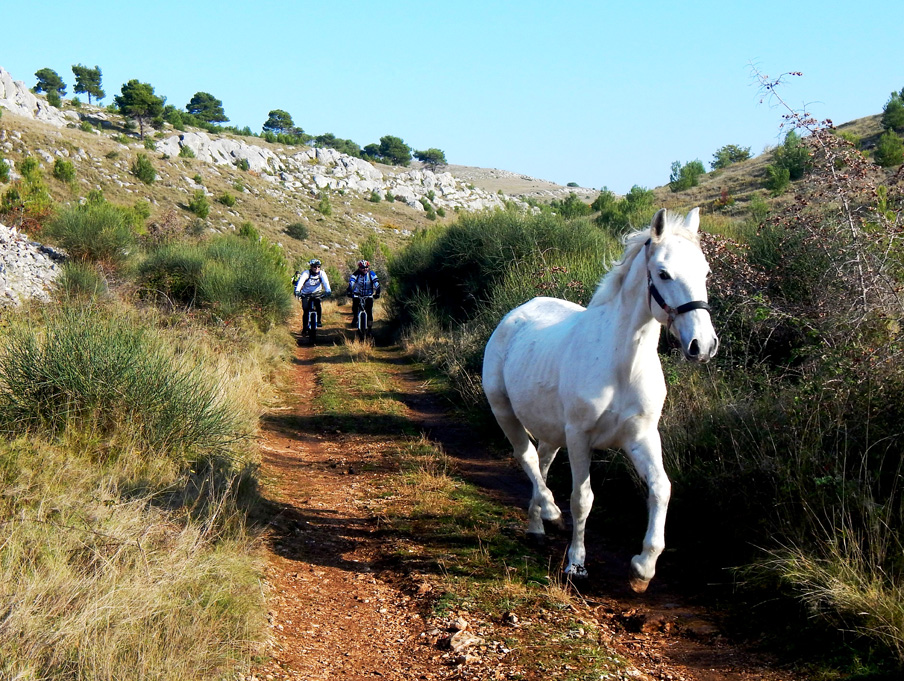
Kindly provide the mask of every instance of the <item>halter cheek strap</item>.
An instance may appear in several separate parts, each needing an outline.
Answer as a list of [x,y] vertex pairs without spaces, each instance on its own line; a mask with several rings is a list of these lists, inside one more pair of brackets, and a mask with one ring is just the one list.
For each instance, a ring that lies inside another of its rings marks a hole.
[[[652,309],[650,299],[655,300],[658,305],[666,312],[668,319],[668,327],[670,327],[678,315],[697,309],[701,309],[711,312],[711,308],[706,301],[693,301],[685,303],[675,308],[668,305],[656,287],[653,281],[652,276],[648,269],[647,273],[648,285],[648,303]],[[651,243],[650,238],[645,243],[646,252],[649,259],[649,247]]]

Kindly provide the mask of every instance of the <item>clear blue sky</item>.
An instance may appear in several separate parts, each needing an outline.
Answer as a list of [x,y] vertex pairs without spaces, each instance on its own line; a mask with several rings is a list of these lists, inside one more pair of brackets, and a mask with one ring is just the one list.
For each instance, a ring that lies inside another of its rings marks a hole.
[[108,104],[130,78],[149,83],[171,104],[183,108],[195,92],[206,91],[221,99],[232,124],[259,132],[271,109],[285,109],[308,134],[332,133],[364,146],[387,134],[400,137],[414,149],[441,148],[450,163],[505,169],[556,182],[625,192],[635,184],[652,188],[667,183],[671,162],[701,159],[708,169],[714,151],[725,144],[749,146],[755,155],[778,140],[782,112],[761,99],[749,65],[771,76],[801,70],[781,92],[791,104],[838,123],[880,112],[891,91],[904,87],[904,1],[879,0],[861,5],[849,2],[609,2],[539,1],[309,0],[239,3],[192,0],[57,2],[0,0],[0,66],[32,87],[38,68],[53,68],[72,89],[71,64],[100,65]]

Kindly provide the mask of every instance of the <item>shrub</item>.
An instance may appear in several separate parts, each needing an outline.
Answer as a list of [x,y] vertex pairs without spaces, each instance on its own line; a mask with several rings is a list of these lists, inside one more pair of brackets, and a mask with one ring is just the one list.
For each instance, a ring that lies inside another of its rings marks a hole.
[[55,281],[57,288],[66,296],[72,298],[95,298],[107,293],[107,285],[105,279],[94,264],[78,260],[71,260],[64,263]]
[[208,217],[210,209],[210,203],[203,188],[195,191],[188,204],[188,210],[203,219]]
[[883,108],[883,114],[881,120],[883,127],[887,130],[893,130],[897,132],[904,132],[904,88],[899,92],[892,92],[889,99]]
[[685,190],[698,185],[700,176],[705,174],[705,169],[701,161],[695,160],[682,165],[679,161],[672,162],[669,186],[672,192],[677,192]]
[[318,204],[317,209],[319,212],[325,216],[330,216],[332,213],[332,208],[330,200],[329,195],[325,193],[323,193]]
[[714,153],[711,168],[715,170],[721,169],[738,162],[744,161],[750,159],[750,147],[742,147],[735,145],[726,145],[721,147]]
[[144,139],[143,145],[145,149],[150,150],[156,150],[156,143],[153,138],[148,137]]
[[151,252],[139,269],[139,278],[148,291],[171,302],[189,307],[198,306],[222,318],[231,318],[246,313],[263,324],[284,322],[292,309],[292,297],[286,286],[289,276],[286,262],[281,249],[265,240],[248,239],[237,235],[225,235],[197,244],[180,244],[166,245]]
[[244,193],[246,190],[245,185],[238,181],[234,181],[232,187],[233,185],[233,189],[240,193]]
[[300,241],[304,241],[308,238],[309,234],[307,225],[301,222],[296,222],[287,226],[286,233],[290,237]]
[[250,171],[250,163],[247,159],[243,158],[235,161],[235,164],[238,169],[244,171]]
[[904,143],[901,138],[892,130],[886,130],[880,137],[875,150],[874,157],[877,164],[883,167],[895,166],[904,163]]
[[562,200],[553,200],[550,204],[551,209],[566,219],[571,219],[586,216],[593,212],[591,205],[584,203],[574,192],[570,192],[566,198]]
[[132,167],[132,172],[139,180],[148,185],[152,184],[156,178],[156,172],[150,160],[146,154],[139,153]]
[[195,158],[195,154],[193,150],[187,145],[180,146],[179,157],[184,158]]
[[52,173],[54,178],[63,182],[70,183],[75,181],[76,173],[74,166],[70,161],[62,159],[56,159],[54,165]]
[[773,196],[777,196],[784,192],[790,184],[790,169],[771,164],[766,167],[767,179],[764,186],[770,191]]
[[381,202],[382,198],[379,193],[375,190],[372,190],[372,191],[368,200],[373,203],[377,203]]
[[48,104],[56,108],[62,108],[62,101],[61,97],[59,93],[55,91],[49,91],[46,96]]
[[217,200],[221,204],[228,207],[234,207],[236,204],[236,197],[228,192],[224,192]]
[[91,123],[86,120],[82,120],[79,125],[80,129],[85,132],[92,132],[95,130]]
[[46,233],[53,239],[72,257],[78,260],[101,263],[106,266],[115,267],[121,266],[131,254],[134,247],[134,236],[130,228],[130,221],[126,210],[104,201],[66,207],[53,219],[47,224]]
[[388,191],[386,191],[385,195],[385,199],[386,201],[391,203],[395,202],[396,198],[392,192]]
[[261,241],[261,235],[259,231],[251,221],[245,221],[240,226],[238,233],[240,237],[254,241]]
[[776,148],[773,153],[773,165],[778,168],[783,168],[788,170],[789,181],[799,180],[807,171],[811,164],[810,153],[800,136],[792,129],[787,134],[782,145]]
[[10,176],[9,177],[10,168],[8,164],[0,157],[0,182],[6,183],[9,182]]
[[183,360],[176,361],[163,342],[133,320],[98,307],[77,305],[49,314],[43,331],[24,325],[13,329],[0,353],[0,431],[8,435],[48,431],[61,434],[68,426],[105,436],[118,435],[143,449],[148,456],[195,457],[221,454],[236,437],[235,422],[205,373]]

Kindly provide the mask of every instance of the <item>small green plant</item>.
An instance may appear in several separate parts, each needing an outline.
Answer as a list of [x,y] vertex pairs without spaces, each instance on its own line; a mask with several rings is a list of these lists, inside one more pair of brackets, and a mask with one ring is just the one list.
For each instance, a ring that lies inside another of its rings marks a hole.
[[243,158],[239,159],[235,162],[236,167],[240,170],[245,171],[250,171],[250,163],[247,159]]
[[88,298],[95,298],[107,293],[107,285],[105,279],[94,264],[78,260],[70,260],[63,265],[55,283],[57,287],[66,297],[79,299]]
[[47,93],[47,103],[56,108],[62,108],[62,100],[58,92],[52,91]]
[[188,208],[190,212],[203,219],[208,217],[211,205],[203,188],[195,191],[188,204]]
[[111,150],[105,154],[105,158],[112,160],[118,159],[120,155],[118,151],[116,150]]
[[150,150],[156,150],[156,144],[153,138],[148,137],[144,139],[143,145],[145,149]]
[[904,141],[893,130],[889,129],[884,132],[880,137],[875,150],[874,157],[877,164],[883,167],[895,166],[904,163]]
[[63,159],[56,159],[54,165],[52,173],[54,178],[62,182],[69,183],[74,182],[76,175],[75,167],[70,161]]
[[203,178],[201,174],[197,173],[193,176],[193,180],[195,183],[200,185],[203,184]]
[[295,222],[288,225],[285,231],[288,236],[297,240],[302,241],[306,240],[309,234],[307,225],[301,222]]
[[9,177],[10,168],[8,164],[2,159],[0,159],[0,182],[6,183],[9,182],[10,176]]
[[48,223],[45,229],[47,234],[76,260],[99,263],[107,267],[115,268],[124,264],[134,250],[134,236],[131,230],[127,211],[101,199],[95,202],[89,201],[83,205],[69,206],[60,211],[56,217]]
[[124,145],[128,145],[131,141],[131,139],[123,134],[118,133],[110,137],[112,140],[120,144]]
[[431,189],[426,194],[427,199],[431,202],[435,202],[435,191]]
[[132,167],[132,172],[139,180],[148,185],[152,184],[156,178],[156,171],[148,156],[139,152]]
[[186,145],[181,146],[178,156],[182,158],[195,158],[195,154],[193,150]]
[[225,192],[218,197],[217,201],[223,205],[229,207],[234,207],[236,204],[236,197],[229,192]]
[[318,204],[317,209],[319,212],[325,216],[330,216],[332,213],[332,208],[330,200],[329,195],[325,193],[323,193]]
[[260,241],[261,237],[260,232],[251,221],[245,221],[240,226],[238,233],[240,237],[254,241]]
[[442,207],[440,207],[436,209],[436,213],[439,217],[443,217],[443,219],[446,215],[446,210]]
[[385,194],[385,200],[390,203],[391,203],[395,202],[396,198],[392,192],[388,191]]
[[368,200],[373,203],[378,203],[382,200],[380,194],[376,190],[372,190],[372,191]]
[[234,181],[232,186],[234,190],[240,193],[244,193],[246,190],[245,185],[238,181]]
[[79,129],[85,132],[92,132],[96,129],[86,120],[82,120],[79,125]]
[[74,109],[81,109],[82,104],[81,99],[76,96],[76,97],[71,98],[70,103]]
[[677,192],[682,191],[698,185],[699,181],[699,177],[705,174],[705,169],[701,161],[695,160],[682,165],[679,161],[672,162],[669,185],[671,192]]

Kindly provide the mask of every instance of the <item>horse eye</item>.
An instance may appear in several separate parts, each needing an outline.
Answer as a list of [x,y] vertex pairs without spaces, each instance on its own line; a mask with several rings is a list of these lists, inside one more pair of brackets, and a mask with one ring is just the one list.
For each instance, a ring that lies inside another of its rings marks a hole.
[[662,270],[659,274],[660,279],[664,281],[672,279],[668,272]]

